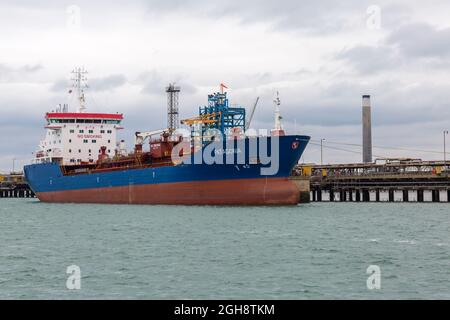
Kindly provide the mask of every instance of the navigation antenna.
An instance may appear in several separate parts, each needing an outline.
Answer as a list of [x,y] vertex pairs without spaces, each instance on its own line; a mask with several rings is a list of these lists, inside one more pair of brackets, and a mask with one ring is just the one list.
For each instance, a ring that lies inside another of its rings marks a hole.
[[274,98],[275,110],[275,117],[274,126],[274,130],[282,130],[281,121],[282,118],[280,114],[280,108],[281,102],[279,97],[279,93],[277,90],[277,95],[275,99]]
[[82,112],[86,109],[85,102],[85,100],[84,89],[88,88],[86,75],[88,72],[83,68],[85,67],[81,67],[76,68],[71,72],[73,76],[71,79],[73,82],[73,87],[77,94],[77,98],[79,102],[79,106],[78,107],[77,112],[81,113]]

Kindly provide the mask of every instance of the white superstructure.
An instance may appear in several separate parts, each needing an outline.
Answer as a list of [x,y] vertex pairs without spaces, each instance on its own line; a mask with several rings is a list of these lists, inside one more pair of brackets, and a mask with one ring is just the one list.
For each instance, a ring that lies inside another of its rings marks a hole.
[[123,114],[93,113],[84,113],[85,107],[84,88],[86,88],[84,74],[86,73],[83,69],[79,68],[73,71],[75,75],[74,82],[74,90],[78,97],[79,105],[77,112],[69,112],[67,105],[60,107],[54,112],[48,112],[46,115],[46,137],[39,143],[39,148],[35,156],[35,162],[52,162],[56,161],[63,165],[73,165],[85,163],[93,163],[98,159],[102,147],[106,147],[106,154],[110,157],[114,156],[116,152],[117,140],[117,131],[124,128],[120,125],[123,118]]

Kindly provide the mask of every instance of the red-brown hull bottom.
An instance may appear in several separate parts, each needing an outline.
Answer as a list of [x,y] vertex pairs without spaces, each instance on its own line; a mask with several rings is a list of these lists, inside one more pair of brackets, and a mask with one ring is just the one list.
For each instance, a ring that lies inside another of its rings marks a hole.
[[188,182],[160,184],[136,185],[117,187],[49,192],[37,193],[37,197],[43,202],[66,203],[93,203],[116,204],[153,204],[176,205],[296,205],[299,201],[300,192],[297,186],[286,178],[261,178],[257,179],[231,180]]

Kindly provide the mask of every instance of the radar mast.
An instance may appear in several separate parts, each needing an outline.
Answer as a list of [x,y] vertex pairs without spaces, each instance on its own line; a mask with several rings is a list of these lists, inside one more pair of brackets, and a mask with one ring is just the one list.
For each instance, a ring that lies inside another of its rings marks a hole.
[[76,91],[77,97],[79,104],[77,111],[79,113],[83,113],[86,108],[86,104],[84,90],[88,88],[87,83],[87,79],[86,75],[88,72],[83,68],[85,67],[79,67],[77,68],[76,68],[71,72],[73,76],[71,79],[73,82],[72,88]]
[[279,93],[277,90],[277,94],[276,97],[273,102],[274,102],[275,106],[274,121],[274,129],[271,130],[271,134],[274,136],[284,136],[285,134],[284,130],[283,130],[281,122],[282,118],[280,114],[280,108],[281,102],[279,97]]

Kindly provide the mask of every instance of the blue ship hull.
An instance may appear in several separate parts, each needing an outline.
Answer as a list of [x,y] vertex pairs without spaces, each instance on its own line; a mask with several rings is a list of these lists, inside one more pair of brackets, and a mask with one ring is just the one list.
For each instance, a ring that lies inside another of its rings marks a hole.
[[[306,136],[279,136],[279,162],[278,171],[272,175],[262,175],[260,170],[271,166],[258,163],[252,164],[248,152],[249,139],[246,139],[246,155],[244,164],[183,164],[161,167],[150,167],[97,172],[69,175],[65,175],[58,163],[47,163],[27,165],[24,169],[26,178],[31,188],[41,201],[50,202],[148,204],[223,205],[253,205],[276,204],[293,204],[298,203],[299,192],[297,188],[288,178],[293,168],[298,162],[310,138]],[[269,137],[269,153],[271,153]]]

